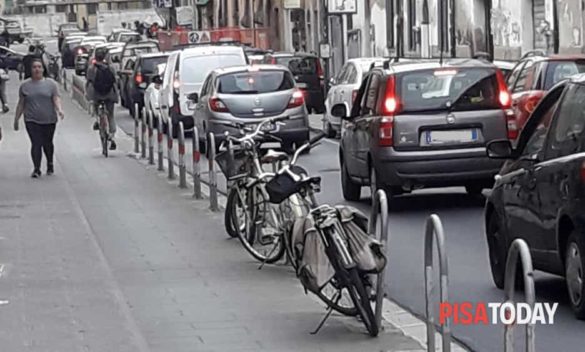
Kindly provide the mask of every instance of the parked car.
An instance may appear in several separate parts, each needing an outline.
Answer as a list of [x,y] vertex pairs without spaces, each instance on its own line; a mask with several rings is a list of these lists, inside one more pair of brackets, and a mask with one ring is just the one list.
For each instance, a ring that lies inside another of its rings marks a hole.
[[124,70],[120,72],[120,95],[124,101],[123,105],[129,108],[131,114],[134,116],[135,112],[135,104],[138,104],[141,112],[144,105],[144,94],[145,90],[151,82],[153,77],[158,75],[157,65],[166,63],[169,55],[166,53],[151,53],[149,54],[143,54],[138,56],[135,61],[131,60],[132,64],[132,68],[127,71]]
[[77,24],[78,23],[64,23],[59,25],[57,30],[58,44],[58,48],[61,49],[62,45],[62,44],[67,36],[72,33],[79,32],[80,30]]
[[82,55],[87,55],[90,49],[96,45],[106,43],[106,38],[102,36],[84,36],[81,40],[73,50],[74,58],[74,63],[77,59],[77,56]]
[[543,53],[531,52],[521,59],[508,78],[507,82],[509,89],[512,94],[513,106],[517,119],[519,128],[522,128],[531,112],[533,111],[545,93],[557,83],[564,79],[568,78],[572,75],[585,72],[585,55],[562,55],[544,56]]
[[11,49],[4,47],[0,47],[0,68],[8,70],[20,71],[23,60],[25,54],[17,52]]
[[495,60],[494,59],[493,64],[501,70],[503,74],[505,79],[507,79],[513,70],[517,63],[517,62],[499,60]]
[[319,58],[315,55],[303,53],[295,53],[278,52],[265,55],[264,63],[269,64],[277,64],[287,66],[293,74],[296,82],[301,83],[301,88],[304,92],[307,107],[309,111],[313,111],[319,114],[323,113],[325,109],[324,100],[324,72]]
[[194,108],[194,115],[195,124],[202,136],[206,136],[209,131],[216,135],[216,145],[222,142],[226,132],[238,134],[237,130],[218,123],[222,121],[228,121],[254,124],[259,123],[268,118],[286,116],[290,118],[282,125],[275,125],[267,127],[278,137],[282,139],[282,144],[285,149],[292,150],[294,145],[299,146],[305,143],[309,138],[308,114],[304,101],[304,96],[296,84],[291,72],[285,66],[261,65],[214,69],[207,77],[200,93],[193,93],[189,95],[190,100],[189,105]]
[[126,32],[131,32],[132,34],[132,31],[126,28],[114,28],[111,33],[107,38],[107,41],[110,42],[117,42],[118,36],[119,33]]
[[88,67],[89,57],[90,53],[94,50],[97,44],[93,43],[89,43],[82,46],[77,46],[77,54],[75,57],[75,75],[85,75],[86,71]]
[[492,141],[487,147],[489,157],[507,160],[496,178],[496,183],[486,203],[485,212],[485,226],[491,270],[494,283],[499,289],[504,287],[505,265],[510,244],[517,238],[524,239],[530,248],[534,269],[562,276],[566,279],[570,303],[575,314],[580,319],[585,319],[585,211],[585,120],[585,75],[581,74],[557,84],[544,96],[527,121],[515,147],[508,141]]
[[22,44],[26,38],[32,37],[33,31],[31,28],[23,28],[18,20],[10,19],[4,17],[0,17],[0,22],[2,22],[4,29],[8,34],[10,39],[10,44],[17,42],[18,43]]
[[134,43],[139,42],[143,40],[142,36],[138,33],[131,31],[121,31],[115,35],[113,41],[117,42]]
[[383,58],[357,58],[348,60],[337,75],[337,76],[331,79],[330,84],[331,86],[328,92],[325,102],[325,112],[323,118],[323,131],[330,137],[334,137],[341,132],[341,119],[337,117],[332,116],[330,112],[332,107],[337,104],[344,104],[346,115],[348,117],[352,109],[352,103],[362,83],[363,77],[369,72],[372,65],[377,63],[381,64],[386,60]]
[[160,103],[165,115],[171,117],[173,125],[173,131],[177,131],[178,122],[183,122],[185,130],[190,131],[193,127],[193,107],[189,107],[187,96],[192,93],[199,93],[207,76],[213,69],[225,67],[247,65],[247,60],[244,51],[240,46],[210,43],[205,45],[198,45],[183,47],[172,53],[168,58],[164,77]]
[[453,59],[442,62],[430,61],[395,63],[386,62],[382,67],[375,67],[361,85],[349,118],[345,113],[345,104],[338,104],[332,107],[332,115],[345,119],[339,150],[342,190],[345,199],[353,201],[359,200],[362,186],[369,185],[372,192],[381,189],[387,190],[390,206],[394,196],[424,187],[464,186],[469,194],[478,195],[493,184],[493,178],[501,166],[501,162],[490,159],[485,155],[486,143],[493,140],[516,137],[516,129],[511,109],[511,99],[501,72],[494,65],[484,61],[469,59]]
[[121,68],[120,65],[123,48],[124,47],[115,47],[113,48],[109,48],[107,52],[105,57],[105,61],[110,67],[114,68],[115,72],[119,72]]
[[127,61],[132,58],[134,58],[140,54],[153,53],[161,52],[159,44],[157,41],[149,40],[144,41],[136,42],[137,43],[132,42],[128,43],[124,46],[121,58],[120,67],[126,67]]
[[62,66],[65,68],[74,68],[75,64],[75,51],[76,47],[81,43],[83,37],[77,37],[72,39],[68,39],[64,42],[61,54]]
[[85,75],[88,69],[96,63],[95,55],[97,51],[102,50],[106,50],[112,48],[122,48],[125,43],[109,43],[105,43],[94,45],[88,45],[88,49],[87,54],[84,53],[76,57],[75,71],[77,75]]

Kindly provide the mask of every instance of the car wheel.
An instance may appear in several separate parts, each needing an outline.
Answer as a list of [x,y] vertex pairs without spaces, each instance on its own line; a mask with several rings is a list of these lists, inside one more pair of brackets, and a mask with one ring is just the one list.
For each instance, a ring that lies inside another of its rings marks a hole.
[[572,308],[575,314],[578,319],[585,319],[585,240],[582,235],[574,231],[569,238],[565,254],[565,276],[569,295]]
[[475,184],[469,184],[471,185],[466,185],[465,188],[467,193],[472,196],[481,196],[484,188],[483,185]]
[[501,231],[500,224],[498,217],[494,212],[488,221],[487,230],[486,234],[488,247],[490,267],[493,281],[496,287],[500,289],[504,289],[505,275],[505,270],[507,254],[507,249],[505,245],[505,239],[504,235]]
[[344,199],[348,201],[359,201],[361,193],[361,186],[353,182],[350,177],[345,163],[342,163],[341,177],[342,191]]

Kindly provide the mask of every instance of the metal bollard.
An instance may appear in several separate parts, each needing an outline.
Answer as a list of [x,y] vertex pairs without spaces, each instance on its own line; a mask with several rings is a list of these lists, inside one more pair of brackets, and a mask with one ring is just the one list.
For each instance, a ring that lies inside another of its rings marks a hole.
[[215,138],[214,134],[210,132],[207,138],[207,144],[209,167],[209,174],[210,202],[210,209],[213,211],[219,211],[218,201],[217,182],[217,176],[215,168],[215,158],[216,154],[215,145]]
[[154,126],[153,115],[152,111],[149,111],[148,116],[148,148],[149,162],[150,166],[155,164],[154,159],[154,151],[153,134]]
[[185,152],[185,146],[184,127],[183,122],[179,122],[178,146],[178,154],[179,176],[179,188],[187,188],[186,175]]
[[158,171],[164,171],[164,170],[163,140],[164,136],[163,135],[163,121],[159,112],[157,115],[157,133],[158,155]]
[[[532,260],[528,244],[523,240],[518,238],[512,242],[508,254],[505,271],[505,303],[514,302],[515,288],[515,282],[518,258],[520,255],[522,266],[524,282],[525,300],[533,310],[535,301],[535,292]],[[526,340],[525,345],[526,347],[525,352],[535,352],[535,346],[534,324],[529,322],[526,327]],[[516,323],[511,324],[507,324],[505,328],[505,352],[510,352],[514,351],[514,337],[513,330]]]
[[141,158],[145,159],[146,157],[146,151],[147,145],[146,141],[147,129],[147,125],[146,112],[145,108],[142,109],[141,124]]
[[139,142],[139,135],[140,131],[139,126],[139,116],[138,118],[139,113],[138,108],[138,104],[135,104],[134,115],[134,151],[137,155],[140,151],[139,150],[140,143]]
[[[432,298],[433,276],[433,239],[437,240],[437,246],[439,258],[440,284],[440,303],[448,303],[448,267],[447,254],[445,250],[445,240],[443,228],[440,218],[436,214],[432,214],[426,221],[425,246],[424,250],[425,266],[425,291],[426,307],[427,329],[427,351],[431,351],[435,352],[435,332],[436,332],[433,307],[431,303]],[[442,339],[442,352],[450,352],[451,348],[451,334],[450,329],[451,319],[447,318],[441,329]]]
[[[370,216],[369,227],[369,233],[379,240],[383,249],[387,248],[388,236],[388,205],[386,193],[382,190],[378,190],[372,200],[373,203]],[[385,267],[384,267],[381,272],[377,274],[376,291],[376,299],[375,314],[376,322],[381,328],[382,313],[384,294],[384,289]],[[376,231],[378,220],[380,220],[380,236],[377,236]],[[388,262],[388,259],[386,259],[386,266]]]
[[199,143],[199,136],[197,127],[194,127],[193,131],[192,148],[193,176],[194,188],[194,192],[193,197],[196,199],[202,199],[201,189],[200,166],[200,159],[201,157]]
[[172,119],[169,117],[167,121],[167,148],[168,170],[168,178],[172,180],[173,179],[175,179],[174,166],[173,158],[172,154],[173,146],[173,132]]
[[62,69],[62,73],[63,87],[64,91],[67,91],[67,81],[66,70],[64,69]]

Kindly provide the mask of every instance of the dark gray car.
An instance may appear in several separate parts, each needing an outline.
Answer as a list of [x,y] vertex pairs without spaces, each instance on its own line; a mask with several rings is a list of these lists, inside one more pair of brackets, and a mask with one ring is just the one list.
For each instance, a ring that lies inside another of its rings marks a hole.
[[257,124],[267,118],[285,116],[290,118],[282,125],[271,125],[267,128],[275,135],[283,140],[283,147],[290,148],[304,144],[309,138],[308,114],[303,94],[297,87],[293,75],[286,67],[273,65],[260,65],[256,66],[243,66],[217,69],[212,71],[207,77],[202,87],[200,96],[196,93],[189,94],[191,103],[190,109],[194,107],[194,122],[203,137],[209,132],[215,133],[217,144],[221,141],[226,131],[237,134],[238,130],[231,130],[220,122],[222,121]]
[[486,143],[492,140],[516,136],[517,128],[511,108],[511,100],[501,72],[492,64],[478,60],[459,59],[446,61],[442,64],[430,61],[386,64],[372,70],[363,83],[356,97],[350,117],[346,117],[343,103],[334,106],[331,113],[345,119],[340,148],[340,159],[342,171],[342,186],[344,197],[348,200],[359,200],[362,186],[369,185],[372,190],[383,188],[392,196],[424,187],[465,186],[469,194],[480,194],[483,188],[490,188],[502,162],[487,158],[485,149]]

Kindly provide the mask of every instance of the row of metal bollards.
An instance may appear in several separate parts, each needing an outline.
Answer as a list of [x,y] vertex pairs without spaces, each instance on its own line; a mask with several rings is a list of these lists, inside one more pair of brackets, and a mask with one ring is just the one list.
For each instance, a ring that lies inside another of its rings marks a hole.
[[[156,128],[157,158],[157,171],[165,171],[164,154],[164,140],[163,123],[164,119],[158,112],[155,117],[153,112],[145,109],[140,110],[136,103],[134,119],[134,152],[143,159],[148,159],[149,165],[155,165],[154,140],[154,132]],[[215,137],[213,133],[209,133],[207,137],[207,149],[209,153],[209,168],[210,210],[219,212],[217,182],[217,175],[215,165]],[[199,132],[196,126],[193,130],[192,149],[192,158],[193,166],[192,171],[194,191],[192,196],[196,199],[202,199],[201,183],[201,155],[199,141]],[[187,181],[187,169],[185,156],[186,148],[185,132],[183,123],[179,121],[177,134],[178,142],[177,155],[179,187],[183,189],[188,188]],[[166,120],[167,132],[167,176],[169,180],[175,180],[177,176],[175,172],[173,129],[172,120],[169,116]]]

